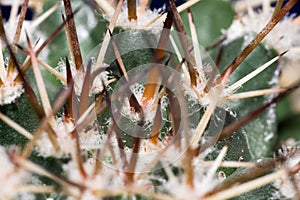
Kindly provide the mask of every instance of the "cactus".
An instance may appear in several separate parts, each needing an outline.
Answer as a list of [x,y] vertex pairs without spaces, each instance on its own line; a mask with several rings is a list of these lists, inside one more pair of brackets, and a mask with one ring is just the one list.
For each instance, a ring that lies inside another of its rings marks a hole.
[[[282,110],[286,97],[300,87],[298,80],[287,85],[279,84],[279,71],[286,65],[296,65],[299,61],[297,57],[299,24],[293,16],[285,17],[298,0],[278,1],[274,7],[267,3],[258,11],[252,8],[259,5],[246,4],[242,1],[235,4],[222,0],[189,0],[178,6],[174,0],[169,0],[164,7],[157,10],[150,10],[148,0],[109,1],[105,0],[52,2],[48,0],[24,0],[23,5],[13,3],[9,20],[0,15],[1,52],[0,57],[0,179],[4,185],[0,190],[3,199],[212,199],[283,199],[300,198],[299,187],[299,150],[297,146],[297,136],[291,134],[291,129],[280,129],[283,115],[277,116],[277,103]],[[25,20],[30,8],[37,12],[31,23]],[[294,141],[283,141],[294,136]],[[298,125],[295,121],[287,125]],[[286,26],[291,31],[285,33]]]

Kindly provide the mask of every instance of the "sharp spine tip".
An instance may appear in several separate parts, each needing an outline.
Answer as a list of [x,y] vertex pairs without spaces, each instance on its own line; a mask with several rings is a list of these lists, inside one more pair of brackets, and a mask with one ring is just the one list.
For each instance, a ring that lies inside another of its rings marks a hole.
[[289,50],[287,50],[285,51],[280,54],[279,53],[279,58],[280,58],[286,54]]

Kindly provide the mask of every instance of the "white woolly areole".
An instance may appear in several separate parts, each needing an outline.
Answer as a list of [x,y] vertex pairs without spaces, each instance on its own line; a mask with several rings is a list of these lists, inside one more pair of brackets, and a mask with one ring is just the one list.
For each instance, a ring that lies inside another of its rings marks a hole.
[[[98,199],[93,192],[95,190],[107,190],[105,189],[114,190],[118,190],[124,187],[123,180],[122,172],[106,167],[102,167],[100,171],[96,175],[94,174],[95,160],[93,159],[89,159],[83,163],[84,170],[88,174],[86,178],[81,175],[76,162],[71,160],[68,164],[63,165],[63,169],[65,174],[68,179],[79,184],[85,185],[87,188],[83,194],[79,191],[74,190],[73,192],[76,194],[81,195],[81,199],[86,200],[94,200]],[[74,198],[68,197],[69,200]]]
[[[51,142],[47,133],[43,132],[41,136],[37,142],[36,150],[38,151],[41,156],[47,157],[51,156],[59,158],[63,157],[67,157],[76,153],[76,142],[74,137],[73,139],[71,132],[74,128],[74,124],[71,122],[67,122],[60,118],[56,119],[57,124],[55,132],[56,132],[56,139],[59,145],[60,149],[59,151],[56,151]],[[93,128],[83,131],[79,133],[80,145],[82,149],[88,149],[86,150],[92,149],[98,147],[100,139],[98,129]]]
[[[160,105],[156,104],[155,103],[155,99],[152,99],[149,101],[148,102],[143,109],[144,109],[144,121],[148,124],[152,125],[156,112],[157,106],[160,106],[161,111],[164,112],[167,106],[167,100],[165,96],[161,98]],[[129,103],[129,101],[124,101],[124,105],[120,108],[123,115],[132,119],[133,120],[140,120],[141,118],[140,114],[133,110]],[[138,83],[136,83],[131,86],[131,90],[132,92],[135,96],[140,105],[143,105],[143,97],[144,89],[145,89],[143,85]]]
[[[300,45],[300,39],[299,35],[300,31],[300,26],[293,22],[293,16],[287,16],[277,24],[274,28],[266,37],[263,41],[265,41],[267,46],[273,48],[280,53],[285,51],[290,50],[285,56],[287,58],[293,60],[300,60],[299,57],[300,53],[299,49]],[[229,42],[235,39],[243,36],[248,37],[252,37],[254,33],[258,33],[268,22],[271,18],[273,14],[274,9],[270,7],[268,8],[263,8],[265,10],[256,12],[251,10],[247,13],[237,17],[229,28],[229,29],[225,31],[227,38],[226,42]]]
[[0,177],[0,183],[4,184],[0,189],[1,199],[12,199],[21,192],[18,192],[18,186],[24,184],[28,181],[30,177],[29,173],[28,173],[22,169],[19,168],[17,169],[14,164],[12,164],[7,155],[4,148],[0,146],[0,172],[1,170]]
[[57,123],[56,131],[57,137],[57,142],[59,143],[60,151],[57,152],[53,146],[53,145],[50,140],[48,134],[44,131],[36,144],[37,144],[36,150],[40,153],[39,154],[45,157],[53,156],[59,158],[69,156],[69,155],[74,153],[76,147],[75,140],[71,135],[70,131],[72,130],[74,126],[72,122],[64,122],[61,118],[56,119]]
[[[161,167],[167,166],[171,164],[175,166],[182,166],[180,161],[183,156],[186,149],[185,147],[180,148],[175,146],[173,140],[167,136],[161,141],[159,140],[157,144],[153,144],[147,139],[142,139],[139,151],[135,155],[137,158],[137,162],[134,171],[138,176],[141,173],[147,173],[151,171],[155,171]],[[111,151],[106,150],[101,161],[103,166],[119,171],[128,170],[124,166],[124,161],[122,156],[120,152],[121,151],[126,155],[127,159],[131,157],[133,152],[131,148],[125,146],[124,149],[120,149],[120,145],[119,147],[118,142],[117,136],[113,135],[109,137],[102,137],[101,143],[99,146],[102,152],[104,152],[106,144],[109,143],[111,146]],[[157,166],[152,166],[152,162],[158,158],[164,164]],[[181,145],[186,144],[182,138]],[[142,182],[137,185],[141,186],[145,186]],[[112,151],[114,156],[112,158]]]
[[[138,17],[137,20],[131,20],[131,22],[128,18],[128,11],[127,6],[125,1],[125,4],[122,9],[119,15],[116,25],[117,27],[121,27],[124,29],[139,29],[148,30],[152,32],[152,33],[156,35],[156,34],[160,33],[163,27],[163,22],[165,20],[161,18],[157,19],[160,15],[161,9],[157,10],[153,10],[147,9],[144,12],[138,13]],[[109,21],[112,19],[113,13],[110,13],[105,16]],[[139,9],[141,8],[137,7],[137,11],[141,10]]]
[[224,105],[226,93],[225,89],[226,88],[221,85],[217,85],[217,86],[211,88],[208,93],[204,94],[203,98],[200,99],[201,104],[205,106],[207,106],[213,102],[216,101],[218,106],[222,107]]
[[[72,76],[74,80],[74,87],[75,93],[76,95],[80,95],[81,93],[84,80],[85,76],[85,72],[81,71],[83,70],[77,71],[73,63],[71,61],[70,63]],[[90,92],[89,95],[97,94],[101,92],[103,90],[103,86],[102,81],[105,82],[108,80],[108,73],[109,72],[105,71],[96,76],[90,88]],[[65,62],[61,60],[56,68],[56,69],[62,76],[66,78],[66,74],[67,74],[66,70],[66,66]],[[92,74],[95,69],[95,58],[92,58],[92,67],[91,72]],[[103,67],[108,67],[108,65],[107,64],[103,64]]]
[[[288,170],[294,167],[299,164],[300,160],[300,148],[297,146],[283,146],[281,152],[278,152],[281,154],[286,157],[287,157],[287,159],[284,164],[284,167],[288,169]],[[296,196],[297,191],[295,191],[293,183],[291,181],[290,177],[283,177],[274,182],[274,186],[278,188],[280,190],[281,194],[285,196],[286,198],[291,199],[295,198]],[[297,188],[298,186],[298,192],[300,188],[300,172],[298,171],[294,176],[295,181]]]
[[13,103],[16,99],[22,95],[24,91],[23,85],[24,84],[17,82],[14,81],[17,76],[17,73],[13,73],[13,74],[9,76],[9,77],[3,74],[0,78],[2,80],[3,84],[0,88],[0,105],[3,105]]
[[205,92],[206,83],[201,83],[199,82],[196,87],[195,87],[192,89],[186,86],[184,86],[185,92],[188,96],[189,98],[189,102],[198,102],[203,106],[207,106],[213,102],[215,102],[216,101],[218,106],[220,107],[224,107],[225,98],[228,94],[226,92],[225,87],[224,87],[221,85],[217,85],[210,88],[209,92]]
[[206,193],[210,191],[220,183],[220,181],[217,177],[217,174],[211,178],[207,178],[207,175],[209,168],[204,168],[202,164],[201,164],[204,160],[206,153],[202,154],[201,153],[198,157],[193,160],[193,167],[194,177],[193,175],[194,188],[192,188],[186,183],[186,179],[185,175],[181,176],[168,176],[168,181],[162,186],[162,189],[178,199],[201,199],[202,196]]

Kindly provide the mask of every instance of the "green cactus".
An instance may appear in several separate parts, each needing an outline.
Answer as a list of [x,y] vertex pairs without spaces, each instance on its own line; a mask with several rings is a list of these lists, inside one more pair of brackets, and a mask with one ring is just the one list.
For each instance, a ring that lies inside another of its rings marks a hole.
[[[0,68],[0,179],[5,184],[0,191],[3,199],[216,199],[286,199],[299,198],[299,154],[297,130],[298,114],[288,124],[292,111],[286,110],[290,103],[283,99],[300,86],[297,81],[285,87],[279,87],[279,73],[283,65],[298,63],[297,52],[299,41],[295,35],[300,28],[293,16],[283,18],[295,4],[297,0],[289,0],[285,5],[279,0],[274,9],[266,2],[260,12],[251,7],[261,6],[243,2],[231,3],[224,0],[190,0],[176,7],[174,0],[169,0],[164,9],[151,11],[148,0],[109,1],[105,0],[79,1],[24,0],[18,18],[13,16],[19,5],[13,3],[10,21],[6,21],[2,13],[0,23],[1,45]],[[32,21],[23,21],[28,8],[38,12]],[[288,26],[291,33],[281,32]],[[266,19],[263,27],[258,19]]]

